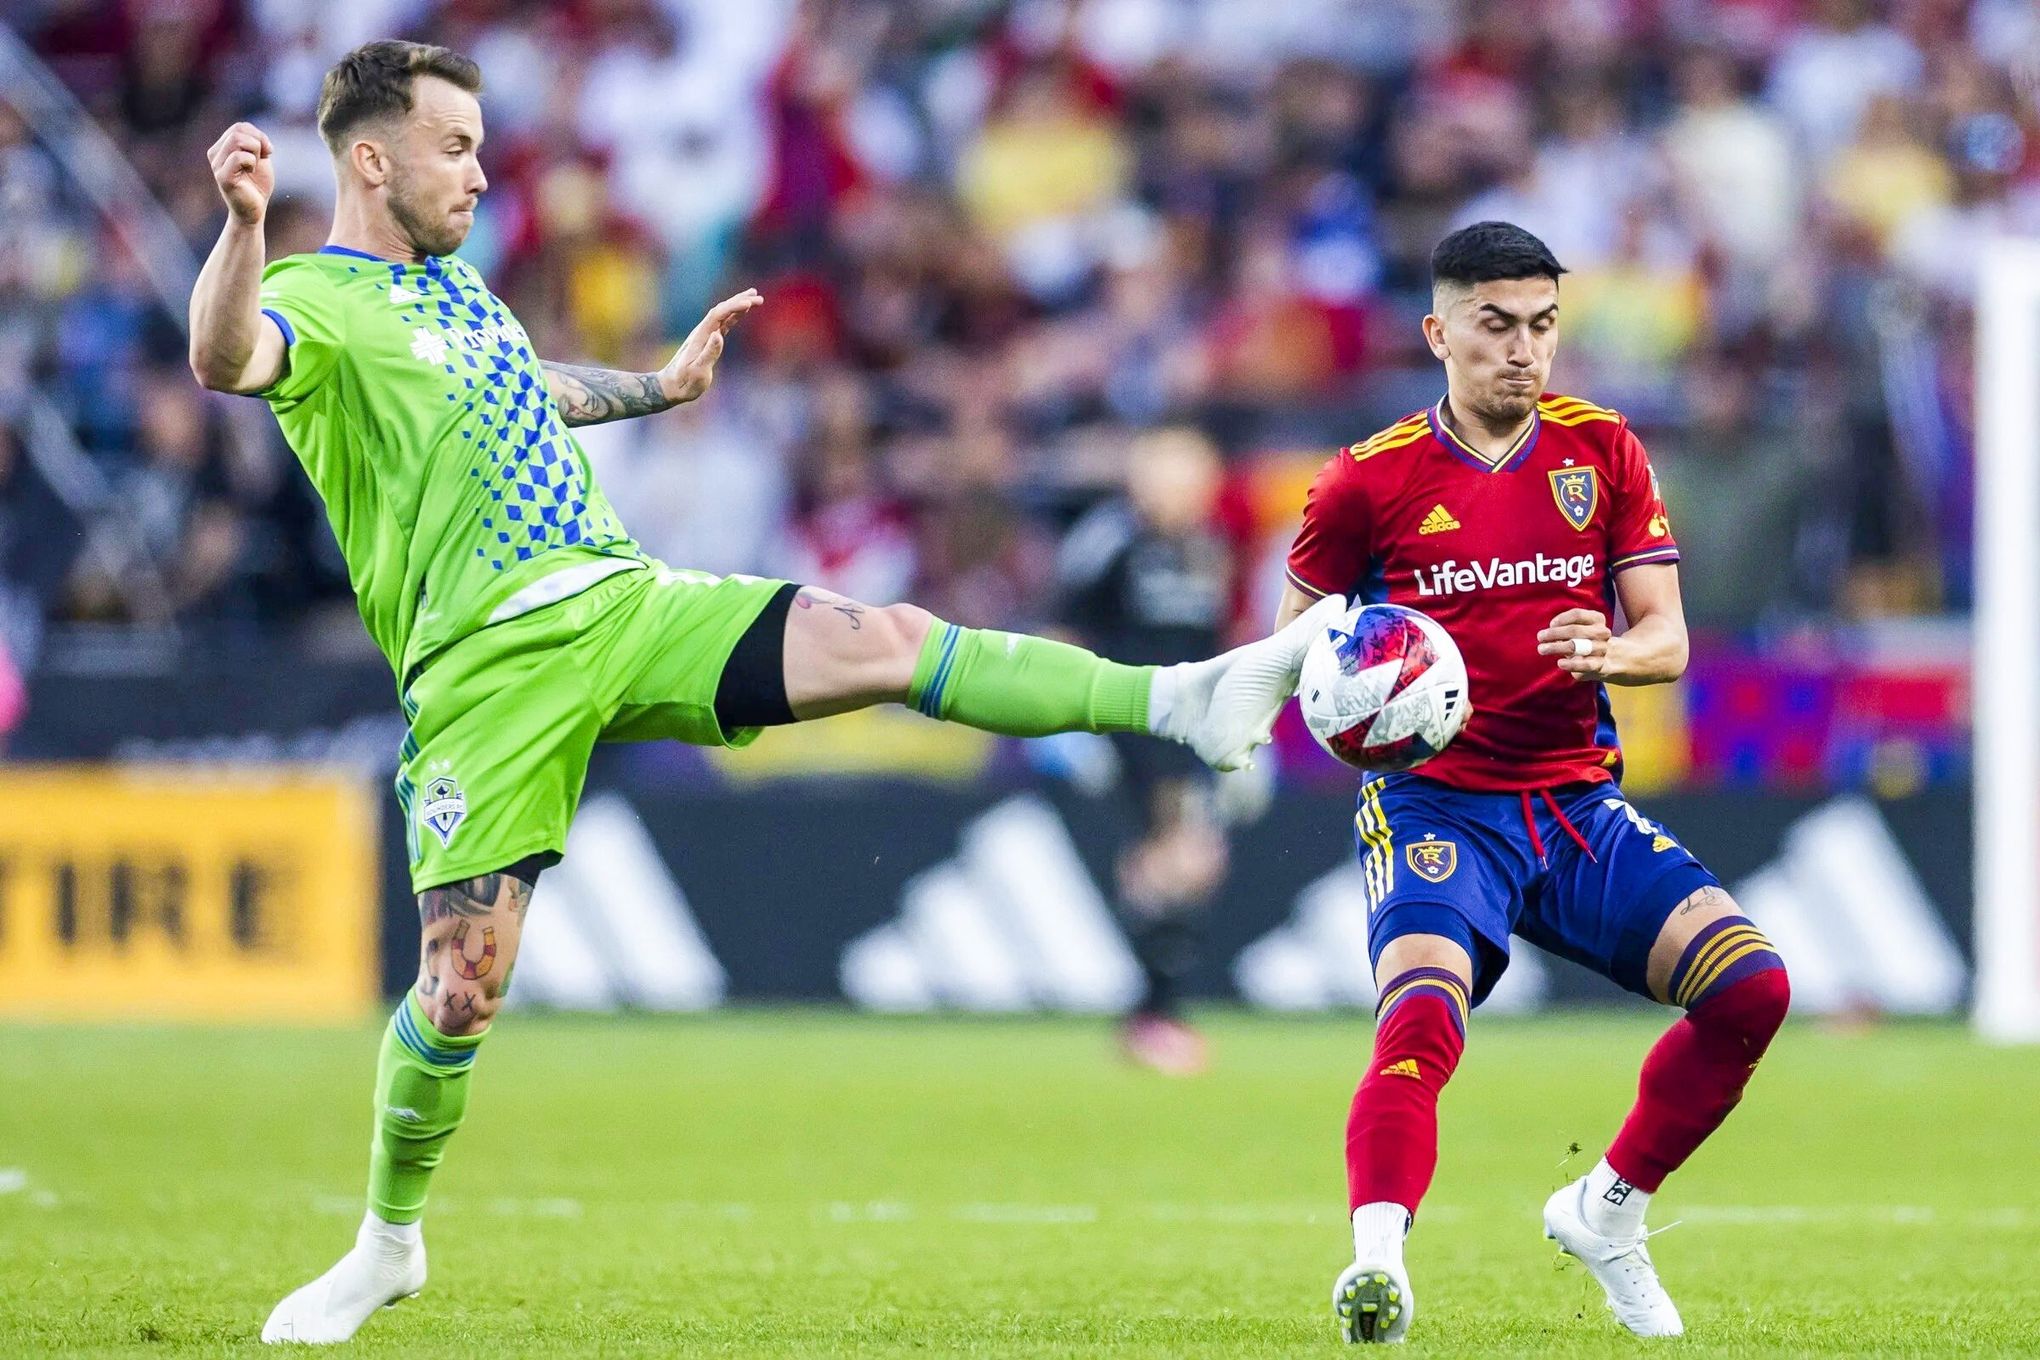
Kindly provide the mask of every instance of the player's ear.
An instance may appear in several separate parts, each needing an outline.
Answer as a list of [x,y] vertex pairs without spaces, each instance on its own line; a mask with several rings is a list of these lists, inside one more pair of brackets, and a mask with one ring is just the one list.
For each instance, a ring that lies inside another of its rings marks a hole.
[[1450,351],[1446,341],[1444,322],[1442,318],[1433,312],[1425,316],[1422,323],[1423,331],[1427,344],[1434,357],[1441,361],[1448,360]]
[[371,187],[380,187],[387,182],[389,175],[389,159],[387,149],[382,143],[367,139],[359,139],[349,146],[349,160],[356,174]]

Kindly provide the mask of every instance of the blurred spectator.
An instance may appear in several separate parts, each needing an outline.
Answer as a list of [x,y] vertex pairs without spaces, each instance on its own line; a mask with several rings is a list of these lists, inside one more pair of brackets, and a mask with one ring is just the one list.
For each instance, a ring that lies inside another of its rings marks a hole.
[[1909,94],[1920,79],[1921,56],[1906,37],[1879,19],[1872,0],[1811,0],[1808,18],[1789,35],[1773,60],[1770,86],[1771,98],[1798,133],[1806,150],[1818,162],[1824,162],[1852,138],[1867,106],[1877,96]]
[[[1131,663],[1166,665],[1216,654],[1227,631],[1235,566],[1215,518],[1223,467],[1208,439],[1194,431],[1164,428],[1142,436],[1129,452],[1125,495],[1107,498],[1078,521],[1059,546],[1056,568],[1061,622],[1088,647]],[[1204,1044],[1179,1013],[1183,979],[1203,949],[1207,910],[1227,875],[1227,843],[1208,770],[1186,750],[1120,734],[1111,739],[1129,823],[1123,832],[1116,877],[1116,907],[1143,974],[1143,991],[1122,1024],[1121,1041],[1130,1058],[1166,1073],[1189,1073],[1204,1066]]]
[[80,522],[28,456],[22,437],[13,425],[0,422],[0,649],[23,665],[31,664],[38,652],[45,620],[59,608],[82,543]]
[[1844,220],[1867,231],[1880,249],[1886,248],[1897,229],[1915,215],[1948,201],[1953,177],[1945,160],[1925,145],[1912,127],[1913,109],[1894,95],[1880,95],[1870,101],[1855,139],[1832,160],[1822,183],[1822,194]]
[[1788,131],[1777,113],[1743,92],[1734,57],[1718,47],[1689,50],[1677,67],[1676,107],[1664,130],[1663,143],[1676,189],[1683,197],[1698,235],[1721,254],[1729,279],[1755,282],[1780,259],[1799,225],[1802,195]]

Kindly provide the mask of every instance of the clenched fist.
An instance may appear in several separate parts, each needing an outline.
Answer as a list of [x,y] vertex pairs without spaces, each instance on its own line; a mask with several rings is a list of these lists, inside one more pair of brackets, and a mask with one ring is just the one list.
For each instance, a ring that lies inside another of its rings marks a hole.
[[1575,608],[1560,613],[1537,636],[1539,654],[1557,658],[1557,666],[1577,681],[1613,678],[1610,668],[1612,635],[1606,616],[1598,611]]
[[275,184],[272,143],[260,129],[247,122],[236,122],[209,149],[208,158],[216,185],[233,218],[244,225],[256,225],[262,221]]

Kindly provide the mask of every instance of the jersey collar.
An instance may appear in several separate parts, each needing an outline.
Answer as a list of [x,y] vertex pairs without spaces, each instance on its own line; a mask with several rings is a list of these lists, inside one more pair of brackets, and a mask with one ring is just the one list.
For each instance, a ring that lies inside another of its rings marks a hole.
[[1531,420],[1516,441],[1497,458],[1491,459],[1460,438],[1445,419],[1444,413],[1446,397],[1441,397],[1428,413],[1429,422],[1436,437],[1454,455],[1484,471],[1493,472],[1512,471],[1523,463],[1534,447],[1541,431],[1541,411],[1534,408]]
[[419,262],[398,261],[352,248],[333,244],[327,244],[319,248],[318,253],[353,257],[402,268],[422,267],[429,273],[440,273],[444,267],[445,256],[426,256]]

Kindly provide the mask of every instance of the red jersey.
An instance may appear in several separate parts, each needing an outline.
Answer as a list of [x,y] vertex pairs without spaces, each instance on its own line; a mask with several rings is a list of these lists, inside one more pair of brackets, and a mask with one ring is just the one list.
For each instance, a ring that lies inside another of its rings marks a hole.
[[1475,712],[1450,747],[1421,767],[1422,775],[1467,790],[1508,791],[1614,778],[1621,758],[1604,685],[1576,682],[1538,649],[1537,635],[1562,611],[1576,606],[1615,615],[1614,578],[1627,567],[1678,560],[1662,497],[1642,446],[1621,415],[1576,398],[1547,394],[1517,444],[1492,463],[1443,423],[1441,401],[1334,455],[1314,481],[1287,567],[1290,581],[1313,596],[1342,592],[1358,602],[1400,604],[1428,613],[1449,631],[1465,657]]

